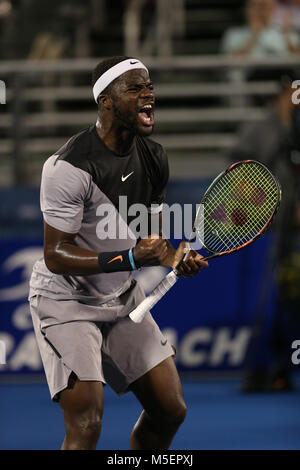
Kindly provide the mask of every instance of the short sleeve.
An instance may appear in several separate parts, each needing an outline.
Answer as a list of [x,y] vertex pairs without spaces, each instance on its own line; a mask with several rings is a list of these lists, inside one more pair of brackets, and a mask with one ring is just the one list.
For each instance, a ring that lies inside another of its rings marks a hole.
[[166,196],[167,186],[169,178],[169,170],[168,159],[167,154],[163,147],[159,146],[159,150],[157,164],[158,165],[155,180],[152,182],[153,188],[151,200],[151,205],[148,209],[149,212],[153,214],[161,212],[162,208],[162,204],[165,202]]
[[90,175],[82,170],[65,161],[58,160],[56,154],[47,160],[43,168],[41,184],[40,198],[41,208],[45,222],[51,226],[61,231],[68,233],[76,233],[80,231],[83,216],[84,204],[90,185]]
[[225,32],[221,41],[221,45],[220,49],[222,53],[227,54],[232,52],[236,46],[235,37],[234,38],[234,33],[230,28],[229,30]]
[[224,34],[222,38],[220,47],[221,53],[228,54],[233,53],[242,47],[244,47],[249,37],[247,30],[240,28],[233,27],[228,29]]

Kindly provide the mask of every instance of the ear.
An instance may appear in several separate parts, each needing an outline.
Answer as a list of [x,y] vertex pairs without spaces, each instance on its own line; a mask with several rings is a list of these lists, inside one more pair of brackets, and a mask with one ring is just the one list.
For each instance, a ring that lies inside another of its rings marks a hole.
[[100,94],[98,98],[98,106],[102,108],[103,109],[111,109],[112,105],[112,101],[110,96],[106,94]]

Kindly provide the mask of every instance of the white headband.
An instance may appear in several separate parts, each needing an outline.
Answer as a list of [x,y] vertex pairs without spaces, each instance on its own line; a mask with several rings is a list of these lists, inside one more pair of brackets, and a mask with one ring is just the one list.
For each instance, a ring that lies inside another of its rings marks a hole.
[[136,59],[127,59],[121,62],[120,62],[109,69],[103,74],[99,78],[96,82],[93,88],[93,93],[96,103],[98,103],[97,99],[101,92],[113,81],[121,75],[126,72],[135,69],[143,69],[149,71],[143,63]]

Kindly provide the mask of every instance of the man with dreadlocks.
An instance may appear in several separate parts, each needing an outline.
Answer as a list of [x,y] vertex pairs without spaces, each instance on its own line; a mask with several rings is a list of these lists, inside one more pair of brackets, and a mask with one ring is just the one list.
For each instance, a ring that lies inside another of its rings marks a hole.
[[[41,185],[41,208],[44,219],[44,257],[35,264],[31,278],[29,299],[34,327],[52,399],[59,402],[64,415],[66,434],[61,449],[95,449],[100,435],[104,399],[103,384],[108,383],[118,395],[132,391],[143,406],[143,410],[131,434],[130,443],[132,449],[167,449],[187,412],[180,381],[173,358],[174,351],[149,313],[140,324],[133,323],[127,315],[143,300],[144,295],[139,285],[132,277],[132,271],[141,267],[160,265],[174,268],[183,254],[185,246],[182,242],[176,251],[160,231],[136,240],[119,211],[120,196],[127,198],[127,207],[139,202],[148,209],[149,216],[158,218],[161,226],[161,214],[168,178],[167,156],[162,146],[148,138],[153,131],[155,98],[147,67],[137,59],[125,57],[116,57],[102,61],[93,72],[93,94],[98,107],[97,123],[74,136],[44,163]],[[192,249],[180,270],[181,276],[192,277],[208,264]],[[104,231],[105,224],[116,227],[106,238]]]

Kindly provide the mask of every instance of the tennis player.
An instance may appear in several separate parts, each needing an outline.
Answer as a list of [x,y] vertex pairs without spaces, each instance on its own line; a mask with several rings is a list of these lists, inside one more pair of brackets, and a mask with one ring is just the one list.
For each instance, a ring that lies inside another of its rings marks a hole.
[[[95,449],[100,435],[104,400],[103,385],[108,383],[119,396],[131,390],[140,402],[143,410],[131,434],[130,443],[132,449],[167,449],[186,414],[181,384],[173,359],[174,351],[149,313],[140,324],[133,323],[127,315],[145,298],[141,288],[131,275],[134,270],[143,266],[175,266],[183,254],[185,246],[182,242],[177,250],[160,233],[138,240],[131,236],[129,228],[119,211],[119,196],[127,196],[128,207],[137,202],[145,205],[149,210],[149,217],[158,217],[164,200],[168,178],[168,165],[166,153],[160,145],[148,138],[153,129],[155,100],[153,88],[147,68],[139,60],[126,57],[113,57],[98,64],[93,73],[93,95],[98,107],[98,118],[96,124],[74,136],[44,163],[41,185],[41,208],[44,219],[44,257],[35,263],[31,279],[29,299],[34,327],[52,399],[59,402],[64,416],[66,433],[61,449]],[[179,273],[190,278],[208,265],[197,252],[191,251]],[[98,230],[106,223],[116,225],[116,235],[105,238]],[[128,229],[126,238],[117,234],[124,233],[124,226]]]

